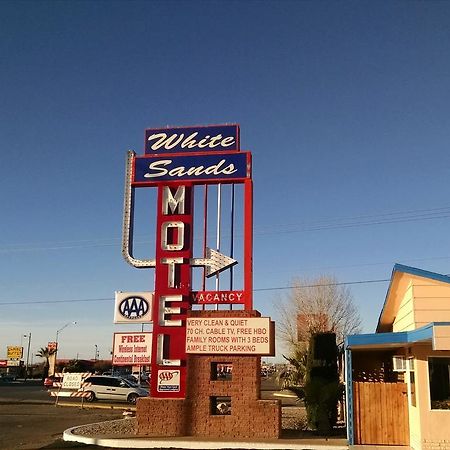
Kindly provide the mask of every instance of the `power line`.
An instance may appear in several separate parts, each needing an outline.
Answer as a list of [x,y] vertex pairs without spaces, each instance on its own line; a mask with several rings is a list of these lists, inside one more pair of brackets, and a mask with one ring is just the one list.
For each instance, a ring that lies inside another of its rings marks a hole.
[[360,215],[345,217],[325,218],[317,220],[306,222],[294,224],[285,224],[285,226],[289,226],[308,225],[319,225],[323,223],[332,222],[352,221],[356,220],[365,219],[380,219],[384,217],[397,216],[413,217],[426,215],[447,214],[450,212],[450,206],[444,206],[446,207],[424,209],[392,211],[378,214]]
[[[446,219],[450,218],[450,207],[443,207],[441,208],[425,209],[391,212],[374,215],[363,215],[340,218],[323,219],[316,221],[293,224],[274,225],[269,227],[255,228],[254,235],[258,236],[272,234],[282,234],[330,230],[389,224],[413,222],[428,220]],[[106,238],[100,239],[96,238],[91,240],[77,240],[56,242],[43,245],[35,244],[19,244],[15,246],[6,246],[0,247],[0,253],[28,252],[33,251],[60,250],[76,249],[98,247],[102,247],[121,246],[120,238]],[[145,244],[153,242],[148,240],[142,236],[134,245]]]
[[[270,291],[294,289],[298,289],[320,287],[351,285],[369,284],[385,282],[389,282],[391,279],[380,279],[376,280],[367,280],[357,281],[341,282],[318,284],[294,286],[259,288],[252,290],[255,292]],[[0,302],[0,306],[13,305],[47,304],[59,304],[68,303],[110,301],[115,300],[111,297],[108,298],[100,298],[80,299],[58,300],[47,300],[25,301],[20,301]]]
[[299,289],[321,287],[339,286],[346,285],[369,284],[374,283],[389,282],[391,279],[380,279],[378,280],[368,280],[358,281],[344,282],[328,283],[322,284],[304,285],[294,286],[280,287],[262,288],[254,289],[254,292],[259,291],[271,291],[278,290]]
[[0,306],[5,305],[18,305],[41,304],[50,304],[69,303],[84,302],[88,302],[110,301],[115,300],[111,297],[107,298],[103,298],[83,299],[57,300],[51,300],[21,301],[17,302],[13,301],[5,302],[0,302]]

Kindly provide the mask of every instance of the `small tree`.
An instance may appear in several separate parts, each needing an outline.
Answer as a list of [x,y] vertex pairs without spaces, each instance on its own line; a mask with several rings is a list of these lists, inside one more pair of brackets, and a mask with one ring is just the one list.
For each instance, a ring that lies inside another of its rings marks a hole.
[[361,321],[358,310],[354,304],[350,290],[345,286],[340,285],[334,277],[322,276],[316,279],[309,280],[293,279],[292,288],[288,295],[277,302],[278,318],[277,325],[278,337],[287,348],[290,358],[302,350],[306,353],[311,335],[315,333],[332,332],[336,334],[337,342],[342,343],[346,335],[359,332]]
[[305,381],[305,403],[309,428],[316,430],[322,434],[329,435],[337,421],[337,408],[341,390],[339,380],[337,359],[338,353],[336,342],[336,335],[333,333],[320,333],[312,336],[310,341],[307,360],[307,367]]
[[306,372],[307,355],[302,349],[298,349],[291,357],[282,356],[290,363],[290,366],[279,373],[277,377],[279,385],[283,389],[288,389],[295,393],[301,400],[304,396],[303,386]]
[[44,368],[43,369],[42,380],[49,376],[48,375],[49,370],[50,366],[49,361],[50,356],[54,355],[56,353],[56,349],[50,349],[47,347],[44,347],[40,348],[36,355],[37,356],[43,358],[45,358]]
[[64,372],[73,373],[82,372],[86,372],[90,370],[90,366],[83,361],[82,360],[72,359],[66,363],[63,369]]
[[112,370],[112,365],[111,361],[105,361],[99,360],[101,361],[96,361],[93,367],[94,371],[97,373],[101,373]]

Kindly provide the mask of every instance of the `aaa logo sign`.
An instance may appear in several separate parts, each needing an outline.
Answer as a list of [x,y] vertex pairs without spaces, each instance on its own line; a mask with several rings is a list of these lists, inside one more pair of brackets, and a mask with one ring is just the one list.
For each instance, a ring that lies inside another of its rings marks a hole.
[[127,292],[115,291],[115,308],[114,323],[148,323],[152,321],[151,312],[152,308],[153,296],[153,292]]
[[180,370],[158,370],[158,380],[157,384],[158,384],[157,388],[158,392],[180,392]]

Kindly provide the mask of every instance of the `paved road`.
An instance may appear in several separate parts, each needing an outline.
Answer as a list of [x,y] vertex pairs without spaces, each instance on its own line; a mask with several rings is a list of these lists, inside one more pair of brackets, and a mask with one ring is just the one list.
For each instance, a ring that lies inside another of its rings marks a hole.
[[41,380],[27,380],[27,382],[20,381],[7,383],[3,382],[0,383],[0,402],[13,401],[21,401],[44,402],[51,402],[48,391],[44,388]]
[[[54,404],[56,399],[50,396],[50,391],[43,387],[42,382],[37,380],[27,380],[27,382],[19,381],[8,383],[0,383],[0,404],[11,403],[45,404]],[[130,403],[121,402],[95,401],[91,406],[96,407],[116,407],[126,409],[131,407]],[[77,405],[81,405],[81,398],[76,398],[60,397],[57,403],[67,403]],[[88,403],[84,402],[85,406]]]
[[[0,382],[0,403],[20,402],[31,403],[42,403],[55,404],[55,399],[49,396],[49,392],[42,384],[41,380],[27,380],[27,382],[20,381],[9,383]],[[290,391],[280,391],[276,382],[273,378],[263,378],[261,382],[261,399],[281,399],[283,406],[292,406],[298,404],[295,396]],[[101,406],[105,407],[109,406],[127,408],[131,405],[124,402],[119,402],[115,403],[104,401],[97,401],[91,406]],[[81,404],[80,399],[72,399],[65,397],[58,399],[63,403],[68,403]]]
[[[112,404],[100,401],[85,405],[84,409],[80,408],[81,404],[80,399],[61,399],[61,406],[55,406],[54,401],[49,395],[48,391],[43,387],[41,381],[28,380],[27,382],[0,383],[0,450],[7,450],[67,449],[80,448],[78,444],[62,442],[61,438],[63,431],[70,427],[90,423],[121,418],[124,409],[129,409],[130,405],[124,402]],[[289,397],[290,393],[286,391],[278,391],[276,384],[273,380],[262,380],[261,399],[280,399],[284,405],[295,404],[295,398]],[[82,448],[96,449],[101,447],[87,446]]]
[[[107,409],[82,409],[78,407],[62,407],[51,404],[12,404],[0,403],[0,449],[5,450],[34,450],[48,448],[75,448],[74,444],[64,443],[61,438],[64,430],[73,426],[121,418],[123,411]],[[89,448],[98,448],[93,446]]]
[[[122,418],[123,409],[131,407],[128,403],[113,404],[98,402],[86,404],[82,410],[80,399],[63,399],[62,406],[55,406],[55,401],[50,396],[47,389],[43,388],[41,381],[29,380],[25,382],[0,383],[0,450],[61,449],[80,448],[79,444],[62,442],[62,434],[68,427]],[[95,446],[87,446],[83,448],[95,449],[100,448]]]

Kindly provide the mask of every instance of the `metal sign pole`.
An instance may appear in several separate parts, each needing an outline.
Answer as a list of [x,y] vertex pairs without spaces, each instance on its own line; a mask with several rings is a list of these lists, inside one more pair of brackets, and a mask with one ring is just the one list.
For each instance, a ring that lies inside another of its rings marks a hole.
[[[221,184],[217,184],[217,216],[216,243],[216,249],[219,253],[220,249],[221,233]],[[219,291],[220,285],[220,277],[219,273],[217,273],[216,278],[216,291]],[[218,310],[218,304],[216,304],[215,309]]]
[[[230,242],[230,257],[234,259],[234,225],[235,215],[234,211],[235,205],[235,188],[233,183],[231,186],[231,214],[230,227],[231,231]],[[233,267],[231,267],[230,270],[230,291],[234,290],[233,289]],[[230,304],[230,305],[230,310],[234,309],[232,304]]]

